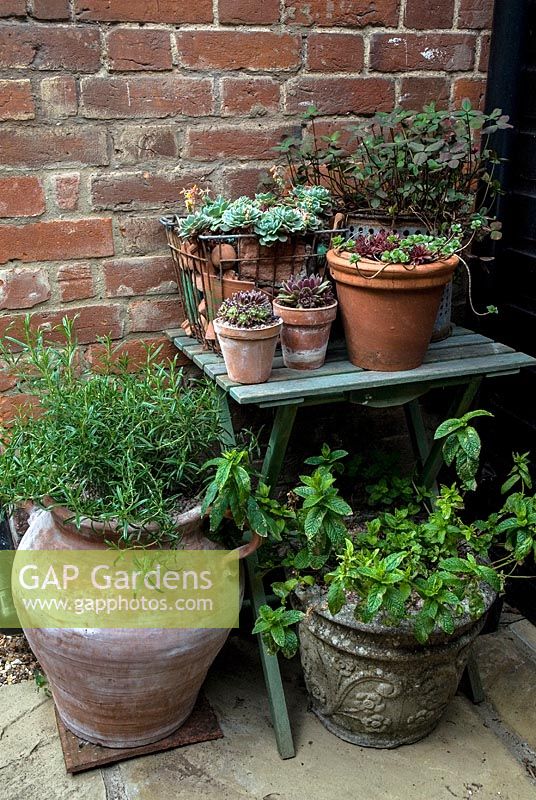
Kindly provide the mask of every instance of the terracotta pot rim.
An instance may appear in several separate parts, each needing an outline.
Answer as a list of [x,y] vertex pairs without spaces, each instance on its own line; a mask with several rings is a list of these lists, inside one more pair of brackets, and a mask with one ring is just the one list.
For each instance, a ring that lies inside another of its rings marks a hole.
[[[91,536],[96,533],[105,534],[114,539],[119,539],[118,524],[112,520],[108,522],[103,522],[86,517],[82,517],[79,529],[72,521],[75,514],[67,507],[55,504],[52,498],[46,497],[43,502],[44,507],[54,518],[58,522],[63,525],[70,525],[78,531],[84,531]],[[193,522],[203,518],[201,502],[197,502],[192,508],[177,515],[175,519],[176,528],[181,528]],[[127,531],[136,534],[143,530],[149,533],[157,533],[160,527],[155,523],[149,523],[142,527],[128,526]]]
[[338,305],[338,301],[336,299],[333,303],[326,306],[311,308],[300,308],[285,306],[277,302],[276,298],[273,302],[274,309],[285,311],[292,312],[296,312],[302,314],[324,312],[336,309]]
[[281,329],[284,321],[280,318],[274,323],[268,326],[264,326],[255,328],[241,328],[222,322],[217,317],[213,322],[216,333],[225,337],[233,339],[246,340],[252,341],[273,338],[279,335]]
[[[117,528],[113,524],[96,521],[82,517],[80,529],[76,528],[71,521],[73,514],[68,507],[55,505],[53,506],[45,506],[46,510],[50,513],[57,523],[74,527],[76,531],[84,531],[91,536],[96,533],[106,534],[115,541],[119,538]],[[202,512],[202,503],[196,503],[196,505],[176,517],[176,527],[180,529],[193,522],[200,521],[206,516]],[[261,546],[263,539],[257,532],[252,532],[251,540],[234,548],[231,552],[236,551],[240,560],[250,555]],[[142,529],[131,526],[127,527],[129,532],[138,533],[141,529],[152,533],[158,531],[158,527],[155,523],[151,523]],[[50,497],[44,502],[53,502]]]
[[[359,271],[356,265],[349,262],[350,253],[346,256],[337,253],[332,249],[327,252],[328,263],[333,270],[338,270],[344,274],[359,277],[360,271],[367,275],[375,275],[377,280],[388,279],[397,279],[418,280],[422,278],[437,277],[443,273],[451,273],[459,263],[458,255],[453,255],[446,259],[419,265],[409,268],[402,264],[388,264],[363,257],[358,263]],[[383,271],[376,275],[380,269]]]

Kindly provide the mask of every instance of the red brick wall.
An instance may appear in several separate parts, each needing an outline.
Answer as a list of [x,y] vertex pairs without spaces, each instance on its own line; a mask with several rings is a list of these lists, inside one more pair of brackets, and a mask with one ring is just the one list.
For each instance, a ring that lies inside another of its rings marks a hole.
[[478,103],[483,95],[493,0],[0,0],[0,237],[0,330],[30,309],[38,321],[55,323],[65,313],[80,314],[78,326],[81,341],[91,345],[97,335],[110,332],[115,339],[125,338],[135,351],[140,338],[158,338],[162,330],[181,321],[173,274],[157,216],[162,210],[177,208],[180,189],[193,182],[209,183],[218,191],[238,193],[254,190],[260,171],[271,165],[271,148],[285,132],[297,128],[300,113],[314,102],[329,121],[389,108],[396,102],[415,106],[433,98],[443,104],[469,96]]

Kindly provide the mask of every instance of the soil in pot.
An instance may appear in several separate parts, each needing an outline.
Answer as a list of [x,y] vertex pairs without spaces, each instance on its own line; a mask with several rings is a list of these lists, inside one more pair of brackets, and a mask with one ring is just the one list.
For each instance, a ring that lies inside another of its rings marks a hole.
[[[301,660],[313,711],[328,730],[346,741],[365,747],[392,748],[418,741],[433,730],[453,698],[468,658],[471,645],[484,625],[486,615],[475,621],[468,616],[459,618],[453,636],[436,630],[425,645],[418,644],[408,621],[395,628],[374,622],[367,624],[355,620],[352,609],[347,607],[333,617],[327,609],[326,596],[317,586],[298,595],[298,607],[307,612],[299,627]],[[491,606],[496,593],[486,587],[485,591],[486,609]]]
[[408,268],[403,265],[391,264],[384,266],[379,262],[362,258],[357,266],[350,263],[349,258],[330,250],[327,255],[331,275],[337,283],[337,292],[350,360],[354,365],[367,369],[383,371],[399,371],[413,369],[421,365],[430,341],[444,286],[449,282],[458,262],[456,255],[446,260]]
[[281,344],[284,362],[286,367],[298,370],[313,370],[322,366],[324,362],[332,323],[336,316],[337,302],[323,308],[314,308],[306,309],[285,307],[274,300],[274,313],[283,320],[283,327],[281,333]]
[[266,382],[270,375],[277,342],[282,326],[281,319],[269,326],[245,329],[236,327],[223,322],[219,319],[214,319],[214,328],[218,339],[229,377],[235,382],[245,384],[256,384]]

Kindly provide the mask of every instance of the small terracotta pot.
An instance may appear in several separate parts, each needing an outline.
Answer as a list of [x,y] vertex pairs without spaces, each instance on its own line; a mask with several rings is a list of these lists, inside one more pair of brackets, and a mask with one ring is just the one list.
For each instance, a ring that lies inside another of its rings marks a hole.
[[[207,672],[230,632],[226,629],[198,629],[192,628],[140,629],[33,628],[24,630],[29,643],[46,673],[58,713],[66,727],[83,740],[114,748],[137,747],[164,738],[180,727],[190,715]],[[34,514],[20,545],[20,550],[106,550],[105,540],[118,539],[118,531],[113,525],[83,520],[79,529],[68,521],[73,515],[68,509],[58,507]],[[182,545],[185,549],[200,550],[217,549],[217,545],[204,536],[201,506],[197,506],[177,517],[177,529],[182,533]],[[261,538],[254,533],[250,542],[237,548],[238,558],[243,559],[259,546]]]
[[283,327],[281,333],[281,343],[284,363],[286,367],[298,370],[313,370],[322,366],[325,360],[326,353],[331,326],[336,316],[337,302],[322,308],[303,309],[286,307],[274,301],[273,306],[275,314],[283,319]]
[[270,375],[277,342],[282,326],[282,319],[272,325],[261,328],[249,329],[238,328],[224,323],[219,319],[214,319],[214,327],[220,346],[229,377],[235,382],[245,384],[256,384],[266,382]]
[[379,371],[399,371],[413,369],[421,365],[430,341],[444,286],[449,282],[458,263],[457,255],[446,260],[407,268],[401,264],[390,264],[385,267],[379,262],[363,258],[356,265],[350,263],[348,257],[331,250],[326,254],[331,274],[337,284],[337,290],[350,361],[356,366]]

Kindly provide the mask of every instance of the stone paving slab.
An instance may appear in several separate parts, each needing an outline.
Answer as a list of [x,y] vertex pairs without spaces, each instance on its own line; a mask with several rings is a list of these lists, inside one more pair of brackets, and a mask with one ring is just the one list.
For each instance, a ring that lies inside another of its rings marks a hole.
[[[420,743],[390,751],[378,751],[352,746],[329,734],[307,709],[307,697],[297,663],[284,664],[284,678],[298,753],[294,760],[281,761],[277,754],[256,646],[253,641],[234,636],[213,669],[205,689],[220,719],[225,739],[129,761],[104,770],[72,777],[65,774],[51,703],[29,683],[0,689],[0,753],[0,800],[59,800],[65,798],[91,800],[387,800],[535,800],[536,785],[522,765],[488,726],[480,712],[464,696],[457,696],[435,733]],[[491,639],[485,649],[489,663],[496,658],[496,645]],[[515,648],[510,634],[497,648]],[[534,703],[527,708],[526,719],[534,724]]]
[[[486,699],[494,706],[504,724],[536,751],[536,649],[532,660],[526,642],[521,642],[518,635],[512,630],[514,625],[509,628],[502,628],[497,633],[478,638],[476,646]],[[528,625],[535,630],[527,621],[525,625],[519,627],[519,623],[514,623],[524,634],[528,642],[534,634],[525,627]]]

